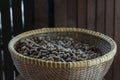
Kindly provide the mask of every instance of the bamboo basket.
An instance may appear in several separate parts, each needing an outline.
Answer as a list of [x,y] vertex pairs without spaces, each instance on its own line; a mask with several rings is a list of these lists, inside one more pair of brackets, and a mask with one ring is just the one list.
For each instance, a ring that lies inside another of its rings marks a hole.
[[[17,69],[21,75],[25,80],[102,80],[105,75],[110,67],[113,61],[114,57],[115,56],[117,47],[115,41],[109,37],[101,33],[89,30],[77,28],[42,28],[44,29],[39,29],[26,32],[23,33],[13,38],[9,43],[8,47],[12,57],[14,63]],[[78,40],[80,41],[84,41],[85,43],[92,44],[99,48],[104,54],[103,56],[93,59],[89,60],[73,62],[58,62],[44,61],[40,59],[31,58],[20,54],[15,50],[15,46],[20,39],[33,35],[35,35],[37,34],[43,37],[46,36],[55,37],[60,35],[64,36],[68,36]]]

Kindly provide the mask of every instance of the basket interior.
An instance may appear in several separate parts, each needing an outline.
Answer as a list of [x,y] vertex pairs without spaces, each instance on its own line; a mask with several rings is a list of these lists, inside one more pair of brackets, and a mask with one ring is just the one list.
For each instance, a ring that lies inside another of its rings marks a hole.
[[[52,38],[56,38],[57,36],[61,36],[65,37],[65,36],[73,38],[73,39],[87,44],[94,45],[101,50],[103,54],[104,54],[110,51],[111,50],[111,46],[110,43],[103,39],[99,37],[94,36],[90,34],[79,32],[46,32],[48,33],[44,33],[36,34],[36,36],[47,37],[48,36]],[[16,47],[17,43],[13,46]],[[32,36],[27,36],[30,37]]]

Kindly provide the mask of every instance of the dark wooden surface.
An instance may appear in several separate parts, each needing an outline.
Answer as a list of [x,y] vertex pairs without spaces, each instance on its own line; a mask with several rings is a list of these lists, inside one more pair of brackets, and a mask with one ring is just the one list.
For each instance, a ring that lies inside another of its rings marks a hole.
[[95,22],[96,21],[95,16],[96,18],[95,12],[97,7],[96,6],[96,0],[87,0],[87,28],[93,30],[95,30],[96,25]]
[[115,30],[114,35],[116,36],[114,36],[116,43],[117,41],[118,48],[118,52],[115,58],[114,65],[114,69],[113,67],[114,71],[113,69],[114,78],[112,79],[116,80],[120,80],[120,74],[119,76],[120,72],[120,51],[119,53],[120,49],[120,0],[116,0],[115,3]]
[[[13,25],[11,25],[12,27],[11,26],[12,30],[12,36],[15,36],[23,32],[23,28],[22,15],[22,7],[21,3],[22,5],[21,0],[13,0],[12,3],[12,11],[13,15],[12,13],[13,17]],[[16,69],[14,65],[14,69],[16,73],[15,76],[19,75],[18,74],[18,73]]]
[[[55,16],[54,14],[55,18],[55,26],[59,27],[63,26],[67,26],[67,15],[66,17],[67,13],[67,9],[66,4],[67,4],[67,0],[54,0],[54,7],[55,11],[54,9],[55,13]],[[61,7],[61,5],[62,5],[62,6]]]
[[[2,59],[2,38],[0,35],[0,76],[1,74],[0,79],[1,80],[3,79],[2,72],[2,66],[3,68],[2,62],[3,64]],[[0,34],[1,35],[1,31]]]
[[8,49],[8,43],[11,38],[12,34],[11,33],[11,28],[10,13],[10,5],[9,0],[2,0],[1,3],[2,8],[1,9],[2,23],[2,29],[3,43],[3,47],[2,45],[4,52],[4,62],[3,60],[4,63],[3,68],[5,75],[5,80],[9,80],[9,79],[13,80],[13,71],[14,71],[13,67],[13,63],[10,56]]
[[54,15],[54,0],[48,0],[48,26],[50,27],[54,27],[55,25],[54,20],[55,22]]
[[86,7],[87,3],[86,5],[87,1],[88,0],[78,0],[77,6],[78,4],[78,10],[77,8],[78,12],[78,16],[77,14],[78,18],[78,22],[77,20],[78,24],[78,27],[85,28],[87,27],[87,14],[86,16],[87,12],[87,5]]
[[105,5],[105,0],[97,0],[97,1],[96,5],[97,4],[96,8],[97,6],[97,11],[96,16],[97,14],[96,19],[97,17],[96,24],[97,24],[96,27],[97,29],[96,30],[100,32],[105,33],[105,8],[106,10]]
[[48,22],[49,24],[48,19],[48,14],[49,16],[48,11],[48,0],[35,0],[35,13],[34,11],[35,15],[35,28],[44,27],[48,27]]
[[73,26],[71,27],[76,27],[77,25],[77,18],[78,20],[77,15],[77,8],[75,7],[79,6],[75,3],[77,3],[77,0],[71,0],[67,1],[67,7],[66,5],[67,9],[67,26],[69,27]]
[[23,32],[23,28],[22,17],[22,13],[21,8],[22,10],[21,5],[21,0],[13,0],[12,3],[13,17],[13,26],[14,24],[13,29],[13,35],[16,35],[22,32]]
[[[3,79],[2,72],[2,52],[1,54],[2,48],[2,35],[1,37],[2,33],[1,31],[3,30],[0,30],[0,76],[1,74],[0,79],[1,80]],[[1,0],[0,1],[0,11],[1,11]],[[1,17],[0,19],[1,20]],[[1,21],[0,22],[1,24]],[[1,12],[0,12],[0,13],[1,13]]]
[[34,29],[34,22],[35,24],[34,20],[35,16],[34,15],[34,0],[28,0],[30,1],[26,0],[23,0],[24,4],[24,31],[26,31]]

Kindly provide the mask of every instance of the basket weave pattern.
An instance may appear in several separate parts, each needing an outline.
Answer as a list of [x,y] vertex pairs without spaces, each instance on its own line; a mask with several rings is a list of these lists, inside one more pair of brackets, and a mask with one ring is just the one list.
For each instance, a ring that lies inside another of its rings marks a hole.
[[[88,30],[83,29],[69,28],[55,28],[51,29],[48,28],[44,29],[35,30],[23,33],[17,36],[13,39],[10,41],[9,46],[9,50],[12,56],[12,58],[16,67],[20,73],[23,78],[24,76],[25,80],[102,80],[105,75],[107,72],[109,68],[113,61],[114,57],[116,53],[116,44],[110,37],[106,36],[103,34],[96,32]],[[67,36],[73,37],[73,38],[78,40],[80,41],[84,41],[84,42],[89,44],[93,44],[99,48],[101,49],[101,50],[105,55],[101,57],[95,59],[83,61],[73,62],[63,62],[65,63],[60,62],[56,62],[44,61],[32,58],[27,57],[20,54],[15,51],[14,47],[15,45],[19,40],[28,36],[34,35],[35,34],[39,34],[44,37],[46,35],[50,35],[48,36],[54,37],[58,35]]]
[[105,74],[108,70],[113,60],[111,60],[109,61],[96,66],[92,66],[87,68],[78,68],[64,69],[60,68],[62,69],[58,68],[48,68],[36,66],[37,65],[27,64],[27,65],[21,62],[22,61],[14,60],[18,70],[19,70],[19,71],[21,75],[22,76],[26,79],[24,80],[102,80]]

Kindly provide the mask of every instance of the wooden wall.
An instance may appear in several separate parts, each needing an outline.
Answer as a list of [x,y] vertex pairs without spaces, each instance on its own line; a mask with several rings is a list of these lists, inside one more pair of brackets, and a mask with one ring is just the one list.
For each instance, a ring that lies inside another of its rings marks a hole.
[[105,78],[107,79],[105,80],[120,80],[120,52],[119,54],[120,48],[120,28],[120,0],[35,0],[35,22],[36,28],[47,27],[76,27],[85,28],[101,32],[105,34],[110,36],[111,37],[117,42],[118,48],[117,54],[115,57],[115,58],[114,62]]
[[[16,80],[16,77],[18,74],[17,70],[16,70],[12,60],[10,54],[8,50],[8,45],[9,41],[13,38],[12,37],[23,32],[24,31],[30,30],[33,29],[34,25],[34,0],[28,0],[30,1],[24,0],[0,0],[0,80]],[[22,5],[24,9],[22,12]],[[24,10],[24,15],[23,13]],[[24,21],[23,19],[24,16]]]

